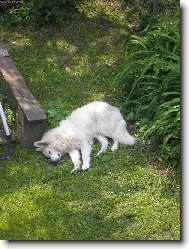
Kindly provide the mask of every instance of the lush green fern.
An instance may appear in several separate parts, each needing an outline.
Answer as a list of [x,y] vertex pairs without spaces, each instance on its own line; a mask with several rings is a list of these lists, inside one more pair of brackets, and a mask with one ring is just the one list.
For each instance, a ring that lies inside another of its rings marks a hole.
[[132,36],[126,45],[126,55],[125,62],[121,71],[118,75],[118,86],[123,98],[123,111],[130,112],[128,118],[138,121],[139,128],[143,135],[155,142],[159,142],[162,152],[175,166],[178,162],[180,151],[179,143],[180,137],[180,44],[179,21],[178,20],[174,23],[170,22],[153,25],[148,31],[144,37]]

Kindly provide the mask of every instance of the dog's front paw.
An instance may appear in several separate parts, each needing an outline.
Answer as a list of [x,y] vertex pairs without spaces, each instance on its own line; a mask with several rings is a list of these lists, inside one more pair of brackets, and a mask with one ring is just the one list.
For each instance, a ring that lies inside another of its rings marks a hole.
[[97,154],[97,156],[99,156],[104,152],[101,151],[100,150]]
[[79,173],[80,169],[81,168],[74,168],[71,172],[71,174],[75,174]]
[[82,170],[85,171],[89,169],[89,166],[87,165],[82,165]]
[[117,145],[113,145],[111,148],[111,150],[112,152],[117,151],[118,147]]

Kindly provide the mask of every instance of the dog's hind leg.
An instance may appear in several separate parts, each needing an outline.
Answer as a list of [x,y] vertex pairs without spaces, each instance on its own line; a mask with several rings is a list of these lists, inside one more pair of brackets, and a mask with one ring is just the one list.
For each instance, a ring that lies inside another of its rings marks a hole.
[[78,173],[80,170],[80,162],[81,164],[80,158],[80,154],[78,150],[72,150],[69,154],[74,165],[74,169],[70,172],[73,174],[74,173]]
[[83,162],[82,166],[82,170],[87,170],[90,166],[90,156],[92,148],[91,147],[87,142],[86,144],[82,145],[81,150],[82,158]]
[[101,135],[97,135],[96,137],[97,139],[101,144],[101,148],[99,152],[97,153],[97,157],[98,156],[106,151],[108,146],[108,141],[105,137]]

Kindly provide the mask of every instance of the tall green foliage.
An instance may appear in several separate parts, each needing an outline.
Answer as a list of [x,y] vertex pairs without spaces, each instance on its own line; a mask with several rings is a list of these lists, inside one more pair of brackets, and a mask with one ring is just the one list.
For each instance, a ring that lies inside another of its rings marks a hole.
[[52,1],[48,0],[40,0],[42,1],[34,0],[25,0],[22,4],[16,5],[9,9],[8,7],[7,9],[1,17],[0,20],[3,23],[15,25],[21,24],[36,27],[46,24],[57,24],[61,25],[65,19],[69,16],[70,12],[75,8],[75,4],[80,0],[56,0]]
[[139,128],[143,135],[145,136],[153,142],[159,144],[162,152],[173,164],[177,166],[180,153],[180,46],[179,19],[173,23],[172,21],[160,23],[160,22],[148,29],[148,32],[142,37],[136,36],[132,36],[126,44],[126,55],[125,62],[122,69],[118,75],[118,84],[121,95],[123,98],[123,111],[131,112],[128,118],[138,121]]

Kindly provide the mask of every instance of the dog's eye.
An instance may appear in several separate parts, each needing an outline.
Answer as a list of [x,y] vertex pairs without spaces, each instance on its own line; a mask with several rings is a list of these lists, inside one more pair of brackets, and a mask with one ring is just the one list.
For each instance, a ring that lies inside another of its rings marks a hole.
[[49,156],[51,153],[51,151],[49,151]]
[[59,158],[61,156],[59,152],[58,154]]

